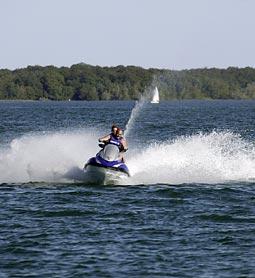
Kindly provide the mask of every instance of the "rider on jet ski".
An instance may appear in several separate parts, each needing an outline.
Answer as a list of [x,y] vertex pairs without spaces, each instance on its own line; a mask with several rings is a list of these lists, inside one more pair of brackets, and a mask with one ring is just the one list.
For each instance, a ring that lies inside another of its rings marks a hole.
[[119,149],[119,160],[123,162],[124,162],[124,152],[128,151],[127,142],[123,136],[123,133],[121,129],[115,125],[113,125],[111,131],[111,133],[105,136],[98,139],[98,141],[104,143],[104,145],[108,144],[112,144],[118,147]]

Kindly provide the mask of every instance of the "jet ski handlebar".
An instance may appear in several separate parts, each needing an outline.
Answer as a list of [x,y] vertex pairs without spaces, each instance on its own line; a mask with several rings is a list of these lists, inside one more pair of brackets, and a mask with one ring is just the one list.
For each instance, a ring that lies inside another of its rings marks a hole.
[[105,143],[99,143],[98,146],[103,149],[105,147]]

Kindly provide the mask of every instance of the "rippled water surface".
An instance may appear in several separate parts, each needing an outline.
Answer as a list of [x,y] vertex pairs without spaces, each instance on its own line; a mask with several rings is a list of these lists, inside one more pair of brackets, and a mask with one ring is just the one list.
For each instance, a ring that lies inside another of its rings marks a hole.
[[[18,102],[0,102],[0,277],[228,277],[255,277],[254,265],[255,243],[255,166],[254,129],[255,101],[204,101],[162,102],[158,105],[144,104],[139,106],[137,113],[132,113],[135,102]],[[131,122],[128,132],[129,151],[126,158],[132,177],[117,184],[103,185],[92,185],[82,180],[81,171],[86,160],[98,151],[97,138],[107,133],[113,121],[124,127],[130,118]]]

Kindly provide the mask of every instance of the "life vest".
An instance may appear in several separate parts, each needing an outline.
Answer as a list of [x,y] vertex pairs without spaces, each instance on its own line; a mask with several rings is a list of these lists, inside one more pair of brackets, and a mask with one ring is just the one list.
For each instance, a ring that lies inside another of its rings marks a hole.
[[108,142],[108,144],[112,144],[117,146],[119,149],[120,152],[123,148],[123,146],[121,142],[121,138],[116,137],[112,134],[111,133],[110,138]]

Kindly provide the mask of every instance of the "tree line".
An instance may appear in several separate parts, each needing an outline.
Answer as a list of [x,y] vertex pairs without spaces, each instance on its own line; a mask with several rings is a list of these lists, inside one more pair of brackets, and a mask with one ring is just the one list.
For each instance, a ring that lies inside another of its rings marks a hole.
[[231,67],[224,69],[211,68],[184,70],[179,71],[160,69],[145,69],[140,67],[130,66],[105,67],[93,66],[82,63],[70,67],[40,66],[29,66],[26,68],[13,70],[3,69],[0,70],[0,99],[57,100],[136,100],[153,87],[157,85],[160,92],[161,99],[169,100],[172,99],[250,99],[255,98],[255,69],[250,67],[242,68]]

